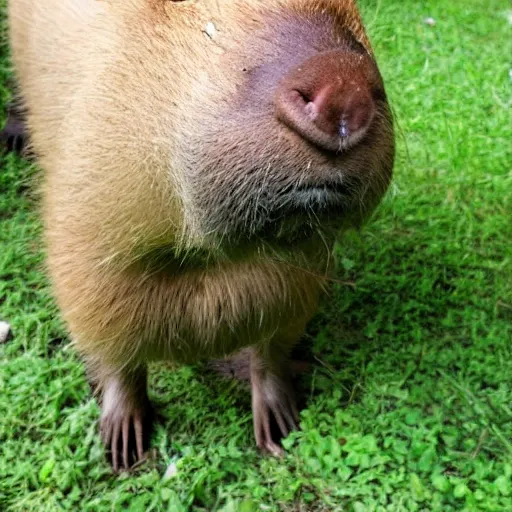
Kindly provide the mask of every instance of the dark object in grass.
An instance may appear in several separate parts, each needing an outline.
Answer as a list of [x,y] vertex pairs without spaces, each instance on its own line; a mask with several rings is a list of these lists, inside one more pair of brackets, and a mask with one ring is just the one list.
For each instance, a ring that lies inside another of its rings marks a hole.
[[128,2],[98,2],[87,0],[72,8],[66,2],[20,0],[9,2],[10,35],[14,64],[31,129],[30,138],[44,173],[43,206],[49,268],[56,297],[78,350],[83,354],[102,403],[101,432],[116,471],[142,459],[152,411],[146,391],[148,362],[161,359],[186,364],[248,350],[256,444],[264,451],[279,456],[283,451],[270,426],[275,421],[282,437],[298,425],[298,413],[291,381],[289,355],[316,309],[318,298],[329,279],[332,246],[339,232],[360,225],[370,216],[390,183],[394,156],[393,126],[382,79],[353,0],[206,0],[194,3],[135,0]]
[[28,134],[26,130],[24,112],[17,102],[11,102],[7,108],[7,121],[5,127],[0,132],[0,143],[6,152],[14,152],[23,156],[29,156],[27,152],[28,142]]

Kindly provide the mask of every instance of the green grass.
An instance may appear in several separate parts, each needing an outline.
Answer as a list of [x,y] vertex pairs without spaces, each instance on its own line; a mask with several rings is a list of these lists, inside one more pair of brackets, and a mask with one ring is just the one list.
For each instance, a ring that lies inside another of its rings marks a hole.
[[[150,393],[165,420],[158,425],[153,440],[155,459],[132,475],[113,476],[105,462],[96,424],[99,411],[86,384],[83,367],[67,343],[66,336],[46,286],[36,210],[25,185],[34,171],[11,155],[2,158],[0,172],[0,318],[12,323],[15,339],[0,347],[0,511],[100,510],[165,511],[431,511],[512,511],[512,133],[511,28],[505,0],[425,1],[390,0],[383,2],[364,1],[362,7],[400,127],[395,183],[371,224],[359,235],[351,234],[338,246],[339,278],[356,282],[356,289],[336,284],[308,333],[319,365],[299,383],[307,406],[301,414],[301,430],[285,440],[288,455],[283,461],[261,457],[253,446],[249,395],[243,385],[204,373],[199,366],[171,373],[159,367],[152,373]],[[5,52],[0,63],[3,82],[9,73]],[[176,463],[176,476],[163,478],[170,463]],[[422,22],[429,15],[437,21],[434,27]],[[0,90],[1,102],[9,97],[4,85]]]

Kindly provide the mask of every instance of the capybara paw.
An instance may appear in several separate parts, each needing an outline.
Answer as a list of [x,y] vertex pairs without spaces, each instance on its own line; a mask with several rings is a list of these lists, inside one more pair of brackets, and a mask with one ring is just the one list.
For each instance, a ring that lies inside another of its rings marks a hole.
[[109,384],[106,388],[103,396],[102,413],[100,423],[100,431],[107,455],[114,471],[127,470],[144,458],[144,454],[147,447],[152,420],[152,414],[151,407],[146,395],[135,397],[116,381]]
[[[252,393],[254,424],[254,431],[257,445],[259,449],[274,456],[281,456],[285,453],[279,443],[279,438],[284,438],[293,430],[298,430],[299,416],[292,387],[286,380],[271,375],[261,378],[253,378]],[[278,435],[273,435],[271,425],[273,419],[278,428]]]
[[101,419],[101,435],[110,461],[114,471],[127,470],[131,468],[134,464],[143,460],[146,446],[145,439],[147,438],[145,426],[147,425],[147,419],[144,413],[139,410],[134,410],[122,416],[116,415],[107,415]]

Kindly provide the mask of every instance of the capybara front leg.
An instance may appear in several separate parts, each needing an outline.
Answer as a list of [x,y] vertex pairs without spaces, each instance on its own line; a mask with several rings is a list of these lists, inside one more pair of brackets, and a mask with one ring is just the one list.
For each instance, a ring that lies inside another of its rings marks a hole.
[[281,437],[285,437],[293,430],[298,428],[299,417],[290,376],[288,358],[266,347],[267,350],[253,349],[251,355],[251,383],[254,430],[255,437],[258,448],[275,456],[281,456],[283,452],[278,440],[273,435],[271,429],[271,421],[273,417],[279,429]]
[[145,367],[134,370],[113,373],[104,379],[102,385],[102,410],[100,424],[101,436],[114,471],[129,469],[133,464],[143,459],[152,421],[152,410],[147,394],[147,371]]

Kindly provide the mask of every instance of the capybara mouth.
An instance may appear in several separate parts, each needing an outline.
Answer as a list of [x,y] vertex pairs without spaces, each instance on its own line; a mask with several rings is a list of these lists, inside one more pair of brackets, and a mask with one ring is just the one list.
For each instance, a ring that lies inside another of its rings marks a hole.
[[274,201],[277,206],[275,210],[283,221],[288,217],[293,217],[297,224],[297,218],[303,218],[306,224],[323,222],[325,218],[334,214],[339,215],[346,211],[351,203],[354,193],[349,185],[341,182],[327,182],[319,184],[303,184],[283,194]]
[[344,182],[329,181],[321,183],[309,183],[289,188],[278,194],[270,200],[260,197],[258,203],[254,205],[252,221],[244,223],[245,230],[239,230],[234,238],[243,243],[244,239],[249,242],[255,238],[262,240],[281,242],[293,240],[310,238],[319,230],[328,230],[339,223],[340,217],[344,217],[350,210],[356,194],[355,184]]
[[327,209],[331,206],[338,206],[341,204],[346,204],[351,195],[350,188],[347,183],[341,182],[330,181],[319,184],[314,184],[302,185],[296,188],[293,193],[293,202],[300,206],[307,208],[311,208],[313,211],[317,210],[321,211]]
[[[279,243],[293,240],[310,238],[316,232],[330,230],[350,221],[364,191],[364,180],[357,176],[350,176],[340,172],[333,178],[292,180],[288,179],[266,186],[251,181],[238,189],[225,189],[225,193],[217,196],[216,208],[210,210],[202,219],[205,232],[210,233],[212,238],[226,246],[250,245],[255,239]],[[256,172],[249,175],[256,176]]]

